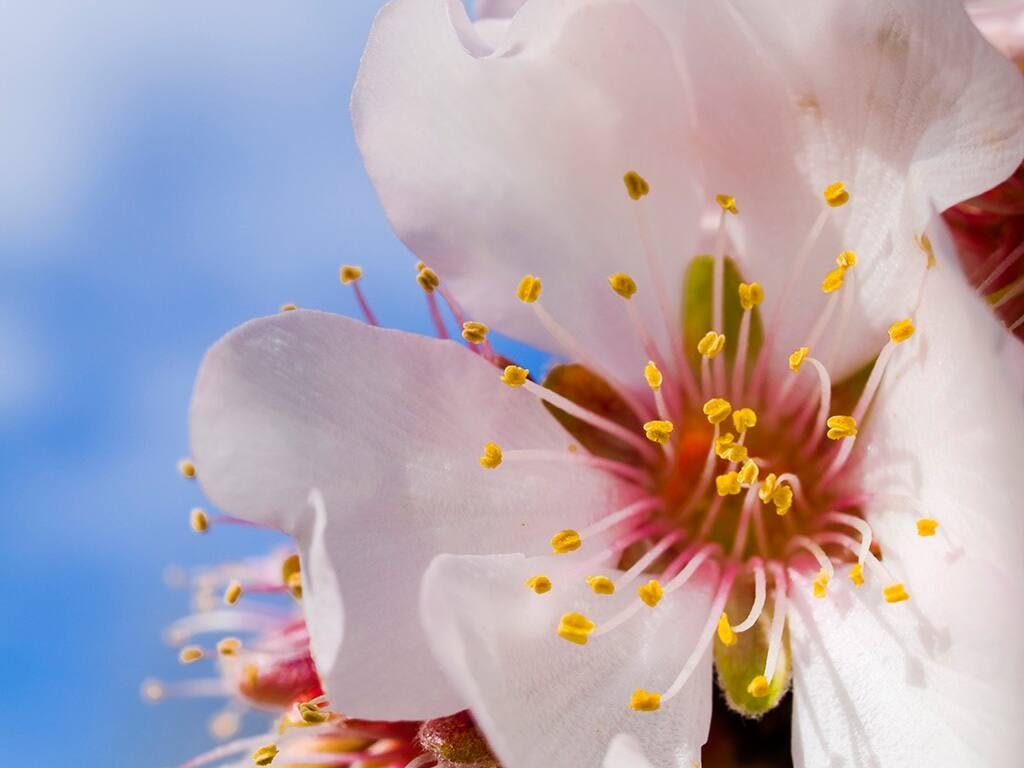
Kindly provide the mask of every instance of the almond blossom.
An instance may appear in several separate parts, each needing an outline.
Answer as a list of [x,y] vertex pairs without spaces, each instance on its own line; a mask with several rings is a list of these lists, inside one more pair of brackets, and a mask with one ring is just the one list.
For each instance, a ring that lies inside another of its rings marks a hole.
[[[369,173],[398,234],[422,260],[416,274],[443,337],[442,304],[459,320],[467,346],[402,333],[328,314],[298,309],[245,324],[210,349],[197,380],[191,415],[195,470],[210,499],[227,513],[286,531],[295,538],[312,653],[332,708],[371,719],[423,719],[469,707],[506,768],[549,766],[687,766],[699,761],[711,714],[712,677],[735,710],[756,718],[794,691],[793,756],[797,765],[1002,765],[1018,756],[1022,659],[1019,567],[1024,538],[1014,477],[1022,427],[1021,350],[966,284],[936,213],[1008,177],[1024,156],[1024,98],[1019,73],[981,38],[957,2],[684,3],[653,0],[534,0],[473,24],[457,1],[394,0],[374,24],[353,100],[353,120]],[[494,353],[491,326],[570,360],[543,380]],[[345,266],[340,279],[358,292],[362,272]]]

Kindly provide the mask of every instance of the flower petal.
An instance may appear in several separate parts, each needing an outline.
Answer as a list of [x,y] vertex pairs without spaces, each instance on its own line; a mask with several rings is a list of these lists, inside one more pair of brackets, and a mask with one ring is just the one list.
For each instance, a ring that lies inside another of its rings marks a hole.
[[652,768],[651,764],[644,755],[641,745],[635,737],[629,734],[619,734],[613,738],[601,768]]
[[[707,618],[713,589],[712,578],[693,579],[686,587],[665,597],[653,610],[645,607],[625,624],[581,646],[563,640],[554,632],[564,612],[579,611],[599,624],[636,598],[634,588],[625,588],[610,596],[595,596],[583,581],[584,576],[562,557],[495,556],[463,557],[443,556],[436,559],[425,575],[422,596],[422,615],[433,650],[470,706],[505,768],[535,768],[539,766],[599,766],[612,739],[622,731],[638,736],[652,765],[662,768],[690,768],[707,736],[711,710],[711,656],[710,651],[680,694],[651,713],[630,710],[630,698],[636,688],[663,692],[685,663]],[[550,592],[536,596],[523,582],[539,572],[549,576],[554,586]]]
[[[507,448],[565,449],[571,439],[530,394],[501,384],[498,370],[461,346],[368,326],[344,317],[298,310],[251,322],[230,333],[209,351],[198,377],[191,412],[192,448],[201,481],[212,501],[230,514],[281,529],[295,536],[303,564],[304,600],[314,656],[334,708],[353,716],[383,719],[418,719],[462,709],[462,701],[445,682],[423,641],[417,606],[420,576],[436,553],[541,552],[553,530],[582,526],[615,506],[620,487],[605,474],[581,466],[566,472],[566,465],[510,462],[491,472],[477,464],[483,444],[492,439]],[[312,488],[323,496],[322,513],[309,501]]]
[[1019,0],[999,0],[995,3],[990,0],[965,0],[965,7],[974,22],[989,41],[1010,58],[1016,58],[1024,54],[1024,3]]
[[[916,335],[896,351],[858,442],[859,466],[855,485],[873,496],[866,502],[866,513],[893,579],[904,583],[911,601],[893,605],[880,601],[881,581],[866,569],[867,584],[853,591],[844,577],[835,579],[826,600],[813,600],[808,578],[795,591],[805,605],[796,611],[793,630],[797,733],[794,750],[808,766],[826,765],[830,753],[851,756],[854,765],[1011,765],[1024,749],[1019,723],[1023,715],[1019,688],[1024,675],[1024,587],[1020,576],[1024,538],[1018,480],[1024,417],[1020,371],[1001,367],[1007,345],[1018,345],[950,264],[930,272],[918,314]],[[919,537],[915,521],[922,516],[939,521],[935,536]]]
[[[514,299],[521,276],[534,273],[544,281],[541,302],[587,351],[625,381],[637,382],[647,358],[622,302],[608,287],[609,274],[631,272],[641,288],[635,303],[652,335],[663,343],[667,333],[635,218],[642,209],[653,224],[651,241],[663,258],[659,267],[668,294],[669,322],[677,327],[684,261],[696,246],[699,217],[684,215],[701,207],[693,179],[693,147],[686,142],[681,87],[661,33],[632,4],[565,0],[555,3],[527,3],[513,19],[503,48],[488,57],[479,54],[480,45],[468,40],[457,0],[393,0],[379,15],[370,36],[353,97],[353,122],[364,160],[393,226],[409,247],[438,273],[473,316],[537,346],[561,351],[530,310]],[[644,175],[657,193],[636,202],[630,200],[622,176],[632,169]]]

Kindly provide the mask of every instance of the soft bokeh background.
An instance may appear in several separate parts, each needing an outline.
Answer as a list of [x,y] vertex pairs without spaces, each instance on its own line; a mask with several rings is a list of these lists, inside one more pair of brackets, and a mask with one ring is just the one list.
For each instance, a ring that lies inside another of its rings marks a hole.
[[429,327],[410,256],[390,232],[358,159],[346,107],[376,0],[295,3],[207,2],[143,3],[113,0],[101,3],[0,1],[0,501],[0,602],[0,765],[170,766],[211,745],[205,722],[216,702],[169,701],[153,707],[139,701],[139,682],[148,676],[173,680],[211,672],[178,666],[174,652],[160,642],[161,629],[188,609],[185,594],[166,590],[162,575],[167,564],[194,565],[267,550],[273,537],[263,532],[222,529],[202,538],[188,531],[187,512],[202,500],[197,487],[176,475],[176,460],[187,453],[186,410],[193,376],[205,348],[230,327],[288,302],[356,314],[355,301],[336,279],[338,265],[347,261],[365,266],[364,289],[386,324],[421,331]]

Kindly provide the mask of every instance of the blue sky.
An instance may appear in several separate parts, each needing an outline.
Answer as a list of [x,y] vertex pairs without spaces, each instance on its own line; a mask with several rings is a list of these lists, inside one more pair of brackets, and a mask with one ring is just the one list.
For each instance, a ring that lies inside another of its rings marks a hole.
[[0,425],[3,450],[0,472],[2,610],[0,624],[0,764],[170,766],[209,745],[204,718],[216,708],[208,702],[139,703],[138,683],[149,675],[170,679],[188,676],[160,640],[160,629],[187,609],[184,595],[165,590],[161,575],[168,564],[199,564],[266,550],[272,539],[267,533],[221,529],[202,539],[188,531],[187,510],[202,500],[197,488],[176,476],[175,461],[187,452],[186,410],[193,376],[205,348],[231,327],[253,316],[271,313],[284,301],[355,314],[355,303],[336,278],[338,264],[351,261],[367,268],[363,287],[386,324],[421,331],[429,327],[409,255],[390,231],[355,150],[346,107],[365,37],[378,3],[373,0],[310,3],[180,2],[160,6],[113,0],[89,9],[67,2],[5,4],[0,11],[0,41],[6,78],[0,80]]

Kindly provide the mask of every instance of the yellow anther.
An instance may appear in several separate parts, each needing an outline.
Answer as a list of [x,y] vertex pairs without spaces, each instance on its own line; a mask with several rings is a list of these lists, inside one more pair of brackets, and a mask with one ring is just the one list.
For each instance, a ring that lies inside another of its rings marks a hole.
[[242,644],[238,638],[234,637],[227,637],[219,640],[216,647],[219,654],[223,656],[232,656],[236,655]]
[[768,504],[772,499],[777,483],[777,475],[774,473],[769,473],[764,479],[761,484],[758,491],[758,495],[760,499],[764,504]]
[[630,198],[634,200],[639,200],[650,192],[650,188],[649,184],[638,172],[630,170],[624,175],[623,180]]
[[851,582],[857,587],[862,586],[864,582],[863,569],[862,564],[858,562],[854,564],[849,572],[848,576]]
[[184,458],[178,461],[177,467],[180,474],[187,479],[194,479],[198,473],[193,462],[189,458]]
[[202,508],[196,507],[191,510],[190,515],[190,526],[193,531],[197,533],[206,533],[209,529],[209,520],[207,515]]
[[847,250],[843,251],[837,256],[836,261],[837,267],[842,268],[850,268],[856,266],[857,262],[857,257],[855,252]]
[[745,486],[753,485],[757,481],[759,473],[759,468],[754,460],[747,460],[738,472],[738,478],[741,484]]
[[552,583],[549,577],[541,574],[532,577],[525,582],[526,586],[532,590],[537,594],[544,594],[550,591],[552,587]]
[[704,404],[702,410],[710,423],[714,425],[719,424],[729,416],[732,410],[732,406],[727,400],[720,398],[712,398]]
[[715,479],[718,496],[735,495],[740,493],[742,489],[740,483],[738,472],[733,471],[719,475]]
[[342,265],[339,270],[339,279],[342,284],[349,284],[361,278],[363,274],[363,271],[360,267],[352,265]]
[[834,292],[838,290],[843,286],[846,267],[838,267],[829,272],[823,280],[821,284],[821,290],[826,294]]
[[823,195],[828,205],[833,208],[843,206],[849,199],[849,195],[843,182],[839,181],[828,185],[824,190]]
[[565,554],[575,551],[581,547],[582,541],[579,533],[575,530],[570,529],[566,529],[556,533],[550,540],[550,543],[554,554]]
[[591,620],[584,615],[576,612],[571,612],[563,615],[560,620],[557,630],[557,634],[564,639],[583,646],[587,643],[589,636],[597,626]]
[[542,290],[542,284],[540,279],[532,275],[525,275],[519,283],[517,290],[517,297],[525,303],[535,303],[540,297]]
[[858,433],[857,425],[854,417],[843,415],[835,415],[828,418],[826,423],[828,428],[827,435],[829,439],[836,440],[849,437],[855,437]]
[[929,518],[921,518],[916,521],[918,536],[927,537],[934,536],[939,525],[937,520]]
[[242,595],[243,589],[241,585],[238,581],[231,581],[225,590],[223,598],[225,604],[232,605],[236,604]]
[[481,466],[487,469],[496,469],[502,462],[502,450],[500,446],[493,442],[489,442],[484,446],[483,453],[479,458],[479,462]]
[[626,299],[630,299],[636,294],[638,289],[636,283],[631,276],[625,273],[615,273],[607,279],[613,291],[620,296]]
[[759,283],[755,282],[750,284],[744,283],[740,283],[738,290],[739,298],[741,306],[744,310],[750,310],[763,302],[764,296],[764,292],[762,287]]
[[763,675],[758,675],[751,680],[747,687],[747,692],[754,697],[762,698],[768,695],[770,690],[767,678]]
[[702,337],[697,346],[698,353],[710,359],[715,357],[724,349],[726,338],[724,334],[719,334],[713,331],[709,331]]
[[732,445],[725,450],[722,457],[730,462],[738,464],[747,460],[749,454],[748,450],[745,446],[736,444],[737,445]]
[[734,646],[737,642],[737,637],[730,624],[727,614],[723,612],[720,617],[717,627],[717,636],[722,643],[727,646]]
[[274,760],[278,753],[278,749],[276,745],[271,743],[257,749],[252,755],[252,759],[255,765],[260,766],[269,766]]
[[203,650],[199,647],[194,645],[183,647],[179,653],[179,661],[183,664],[191,664],[203,658],[204,654]]
[[649,361],[645,367],[644,374],[647,383],[651,390],[658,390],[662,385],[664,377],[653,361]]
[[812,583],[812,589],[814,597],[821,599],[826,597],[829,580],[828,573],[822,568]]
[[741,433],[756,426],[757,424],[757,414],[753,409],[745,407],[735,410],[732,415],[733,423],[737,431]]
[[585,578],[587,583],[595,594],[602,595],[612,595],[615,591],[615,584],[609,577],[601,575],[596,575]]
[[418,272],[419,272],[427,268],[425,262],[421,261],[417,261],[415,267],[417,271]]
[[781,484],[776,487],[772,493],[771,497],[772,501],[776,508],[776,514],[780,516],[785,516],[793,504],[793,491],[791,487],[785,484]]
[[299,715],[303,722],[309,725],[317,725],[326,722],[331,716],[331,712],[321,709],[318,704],[307,702],[300,702],[297,707]]
[[725,460],[730,454],[731,450],[734,446],[735,438],[733,433],[727,433],[715,439],[715,452],[718,457]]
[[637,589],[637,594],[642,601],[647,605],[652,608],[658,605],[664,595],[664,591],[660,582],[656,580],[651,580],[644,584],[640,585]]
[[911,318],[907,318],[891,325],[887,332],[892,343],[898,344],[908,340],[914,334],[915,328]]
[[809,353],[809,348],[805,346],[797,349],[789,356],[788,360],[791,371],[798,372]]
[[905,586],[901,583],[895,583],[883,588],[883,597],[887,603],[896,603],[909,600],[909,595],[906,591]]
[[656,711],[660,708],[661,696],[659,693],[653,692],[638,688],[633,693],[630,700],[630,708],[635,711],[642,711],[647,712]]
[[300,572],[295,572],[288,577],[285,583],[292,597],[299,601],[302,597],[302,577]]
[[652,420],[644,424],[643,427],[647,438],[653,442],[664,445],[670,442],[671,438],[671,434],[674,428],[672,422],[664,420]]
[[481,344],[485,342],[489,330],[487,325],[483,323],[475,321],[467,321],[463,323],[462,336],[467,342],[475,344]]
[[242,670],[242,679],[246,686],[250,688],[255,688],[260,679],[258,666],[250,663],[245,665]]
[[428,267],[424,266],[419,269],[417,276],[417,281],[421,288],[428,294],[432,293],[441,284],[438,275]]
[[506,366],[501,377],[501,381],[510,387],[514,388],[522,385],[528,380],[529,370],[515,365]]
[[738,209],[736,205],[736,201],[733,196],[722,194],[718,194],[715,198],[716,201],[723,210],[724,211],[734,214],[738,214]]
[[297,305],[293,303],[284,303],[279,307],[279,311],[283,312],[287,312],[294,311],[298,309]]
[[933,268],[937,263],[932,245],[930,239],[925,235],[914,236],[918,246],[926,256],[926,267],[929,269]]

